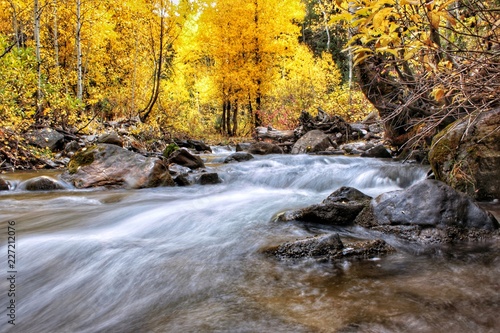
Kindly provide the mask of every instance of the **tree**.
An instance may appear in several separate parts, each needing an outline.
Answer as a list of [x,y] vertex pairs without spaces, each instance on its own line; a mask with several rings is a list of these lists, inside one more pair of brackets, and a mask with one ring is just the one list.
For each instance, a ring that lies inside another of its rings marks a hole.
[[339,1],[337,9],[341,12],[333,20],[343,22],[356,31],[348,46],[354,53],[363,91],[385,120],[387,132],[395,144],[402,145],[409,142],[412,137],[426,137],[456,119],[468,114],[476,114],[500,106],[499,60],[500,38],[498,2],[471,0],[436,0],[431,2],[420,0],[377,0],[359,1]]

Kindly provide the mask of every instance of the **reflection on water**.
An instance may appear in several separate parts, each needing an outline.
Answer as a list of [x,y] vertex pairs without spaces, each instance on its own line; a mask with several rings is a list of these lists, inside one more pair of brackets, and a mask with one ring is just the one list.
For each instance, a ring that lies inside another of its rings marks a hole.
[[[495,332],[500,326],[497,314],[500,309],[498,244],[483,244],[479,246],[438,248],[427,251],[388,239],[400,251],[387,257],[363,262],[320,264],[310,261],[284,263],[264,256],[259,249],[288,240],[309,236],[318,230],[302,228],[298,225],[273,223],[271,218],[278,212],[319,202],[341,185],[353,186],[370,195],[406,187],[425,177],[426,170],[415,166],[359,158],[308,156],[280,156],[262,157],[240,164],[218,165],[217,156],[211,158],[224,183],[218,185],[138,190],[89,191],[67,190],[41,193],[13,192],[0,194],[1,230],[6,230],[7,220],[15,220],[17,231],[17,312],[16,327],[7,326],[3,311],[0,332],[298,332]],[[369,237],[365,230],[353,228],[340,230],[343,238]],[[9,282],[2,278],[0,285],[4,305]],[[2,236],[2,253],[6,253],[6,238]],[[1,268],[4,275],[7,270],[4,259]]]

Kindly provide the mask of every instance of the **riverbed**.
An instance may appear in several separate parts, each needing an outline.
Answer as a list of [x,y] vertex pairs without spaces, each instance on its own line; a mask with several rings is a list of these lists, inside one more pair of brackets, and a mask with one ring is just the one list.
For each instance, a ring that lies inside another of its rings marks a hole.
[[[127,190],[78,190],[67,186],[65,190],[34,193],[18,190],[0,192],[1,268],[0,294],[1,303],[0,332],[50,333],[71,332],[398,332],[498,332],[500,328],[500,257],[497,243],[464,244],[426,248],[368,232],[360,227],[338,228],[275,222],[275,216],[281,212],[320,202],[340,186],[352,186],[371,196],[407,187],[425,178],[428,170],[422,166],[384,160],[342,156],[276,155],[261,156],[247,162],[228,164],[220,163],[231,151],[220,148],[212,155],[203,156],[210,171],[218,172],[223,182],[216,185]],[[364,261],[319,263],[312,260],[280,261],[261,253],[263,249],[283,242],[332,231],[338,232],[344,240],[382,237],[398,250],[393,254]],[[7,265],[9,221],[15,223],[15,273]],[[15,185],[37,173],[5,174],[6,179]],[[15,299],[15,326],[8,324],[10,299]],[[15,274],[15,296],[9,297],[9,275]],[[59,173],[47,173],[56,179]]]

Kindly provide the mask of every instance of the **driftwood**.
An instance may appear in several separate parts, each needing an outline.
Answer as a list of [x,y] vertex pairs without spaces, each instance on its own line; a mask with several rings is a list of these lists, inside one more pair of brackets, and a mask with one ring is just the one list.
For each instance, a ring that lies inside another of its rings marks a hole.
[[336,139],[337,143],[343,143],[354,137],[361,137],[362,133],[357,129],[354,128],[342,118],[338,116],[330,116],[325,111],[318,107],[318,113],[316,117],[312,117],[308,112],[302,111],[299,120],[300,126],[294,131],[297,138],[301,137],[306,133],[313,130],[320,130],[327,134],[333,134]]
[[257,127],[255,131],[256,131],[256,137],[258,141],[271,141],[275,143],[283,143],[289,141],[296,141],[294,130],[278,130],[273,128],[271,126],[267,127]]

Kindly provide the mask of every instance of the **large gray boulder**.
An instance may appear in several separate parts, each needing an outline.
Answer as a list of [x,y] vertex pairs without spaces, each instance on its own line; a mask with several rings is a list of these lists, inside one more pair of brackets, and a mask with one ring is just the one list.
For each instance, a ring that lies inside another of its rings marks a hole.
[[320,130],[311,130],[299,139],[292,147],[291,154],[299,154],[324,151],[331,147],[337,148],[337,144],[331,139],[329,135]]
[[454,188],[469,195],[478,200],[485,200],[500,199],[500,109],[496,109],[489,112],[485,112],[475,117],[471,116],[455,122],[450,125],[444,130],[434,137],[432,147],[429,153],[429,161],[436,178],[445,182]]
[[147,157],[127,150],[116,145],[104,144],[99,144],[83,149],[74,154],[68,165],[68,170],[61,175],[62,179],[78,188],[86,188],[102,186],[113,187],[138,188],[142,188],[164,186],[173,186],[174,184],[169,172],[168,167],[163,161],[157,158]]
[[341,187],[325,199],[322,203],[314,205],[298,210],[286,212],[278,216],[278,220],[283,222],[290,221],[299,221],[323,224],[328,225],[347,225],[352,224],[360,212],[369,205],[371,198],[356,189],[348,187]]
[[387,233],[392,233],[407,240],[423,243],[442,243],[451,242],[462,239],[471,239],[476,240],[487,236],[498,229],[499,223],[492,214],[482,208],[470,197],[453,189],[444,183],[436,180],[424,180],[404,190],[385,193],[372,200],[370,206],[359,215],[355,222],[363,226]]
[[41,128],[43,129],[34,130],[27,133],[26,136],[27,141],[29,144],[39,148],[48,148],[52,151],[55,151],[63,149],[64,141],[64,135],[63,135],[55,130],[50,128]]

